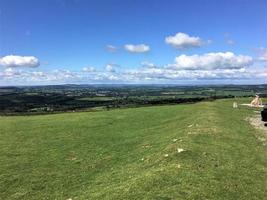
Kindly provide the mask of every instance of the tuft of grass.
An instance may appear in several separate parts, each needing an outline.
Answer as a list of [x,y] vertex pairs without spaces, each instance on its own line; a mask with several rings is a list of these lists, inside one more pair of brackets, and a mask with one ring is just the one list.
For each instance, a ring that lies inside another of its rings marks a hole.
[[[232,109],[233,99],[205,102],[189,105],[182,105],[136,108],[89,113],[71,113],[37,116],[0,117],[0,199],[106,199],[211,199],[221,200],[230,199],[267,199],[267,152],[265,147],[259,143],[254,133],[254,129],[245,119],[254,113],[252,109],[243,107],[238,109]],[[245,99],[238,99],[239,103]]]

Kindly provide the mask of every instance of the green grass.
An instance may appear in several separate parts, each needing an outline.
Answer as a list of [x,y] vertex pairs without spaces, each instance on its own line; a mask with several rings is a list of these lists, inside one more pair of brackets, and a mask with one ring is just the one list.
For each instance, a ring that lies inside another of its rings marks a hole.
[[[249,125],[245,118],[255,113],[249,108],[232,109],[232,99],[186,105],[164,106],[113,110],[98,112],[71,113],[36,116],[0,117],[0,199],[73,199],[112,199],[116,200],[137,199],[150,199],[167,200],[172,199],[223,200],[227,199],[240,200],[267,199],[267,153],[266,149],[257,139],[254,133],[254,128]],[[178,153],[176,148],[184,148],[184,152]],[[248,102],[249,98],[241,100]]]

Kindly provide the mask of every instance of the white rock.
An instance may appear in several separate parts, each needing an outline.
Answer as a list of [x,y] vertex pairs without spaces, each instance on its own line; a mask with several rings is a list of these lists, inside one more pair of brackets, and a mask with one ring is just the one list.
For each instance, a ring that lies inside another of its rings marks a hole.
[[177,148],[177,152],[180,153],[184,151],[185,151],[185,150],[181,148]]

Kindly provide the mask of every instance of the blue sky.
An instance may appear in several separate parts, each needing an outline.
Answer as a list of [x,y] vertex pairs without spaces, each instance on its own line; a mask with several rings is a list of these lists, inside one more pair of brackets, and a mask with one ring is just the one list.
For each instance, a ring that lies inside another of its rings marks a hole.
[[33,84],[93,83],[175,83],[179,84],[244,83],[267,83],[267,11],[267,0],[199,0],[104,0],[47,0],[43,1],[29,0],[0,0],[0,85]]

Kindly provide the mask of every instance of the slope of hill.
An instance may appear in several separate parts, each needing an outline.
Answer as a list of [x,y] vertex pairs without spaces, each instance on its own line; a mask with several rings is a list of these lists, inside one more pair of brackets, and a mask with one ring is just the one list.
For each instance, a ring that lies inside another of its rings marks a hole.
[[266,149],[254,134],[255,129],[244,119],[255,113],[249,108],[233,109],[232,105],[233,99],[210,102],[203,102],[191,105],[156,106],[152,107],[112,110],[112,111],[57,114],[52,115],[34,116],[0,117],[0,199],[117,199],[225,199],[265,199],[267,195],[267,153]]

